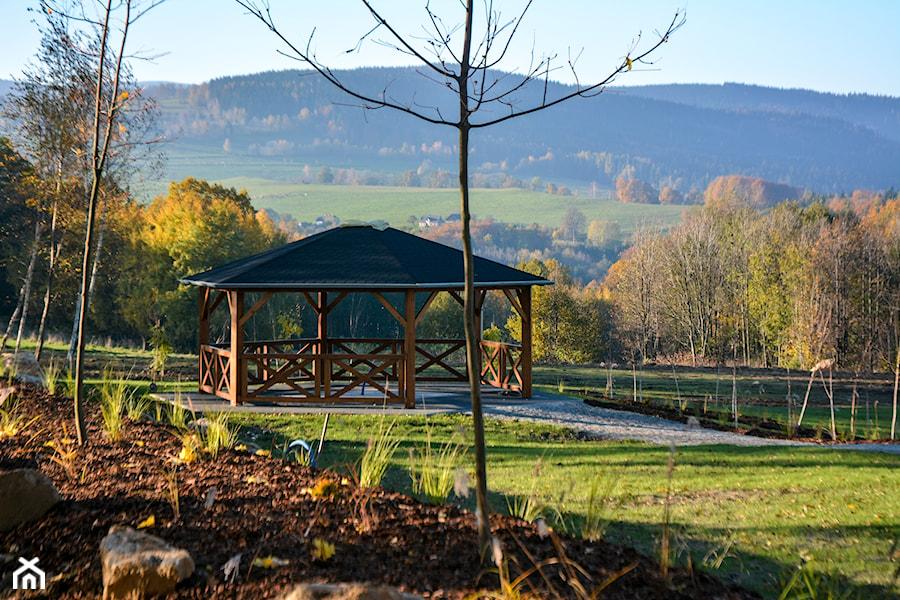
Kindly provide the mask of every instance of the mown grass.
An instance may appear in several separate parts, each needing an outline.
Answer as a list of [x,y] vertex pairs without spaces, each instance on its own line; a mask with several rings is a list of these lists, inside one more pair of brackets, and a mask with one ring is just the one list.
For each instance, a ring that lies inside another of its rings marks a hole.
[[[900,535],[900,459],[897,455],[814,448],[750,448],[723,446],[679,447],[670,491],[672,543],[678,563],[715,568],[717,575],[752,588],[767,597],[776,594],[788,571],[810,561],[822,572],[833,572],[849,586],[870,586],[875,597],[888,597],[896,564],[890,560],[891,546]],[[552,509],[546,517],[576,529],[592,510],[588,503],[591,482],[600,471],[614,483],[608,487],[617,507],[605,538],[634,546],[650,556],[657,551],[664,521],[669,449],[644,444],[586,441],[559,427],[487,420],[488,474],[494,510],[505,511],[510,504],[503,497],[536,497]],[[375,426],[371,417],[332,417],[319,467],[343,470],[360,456]],[[277,450],[292,438],[319,439],[323,416],[269,416],[243,415],[234,417],[260,444]],[[396,435],[403,440],[384,481],[385,486],[410,494],[410,450],[426,441],[426,418],[414,416],[399,418],[395,425]],[[433,440],[442,441],[469,427],[466,416],[430,416]],[[535,466],[540,462],[538,486],[534,485]],[[460,503],[470,508],[471,499]]]

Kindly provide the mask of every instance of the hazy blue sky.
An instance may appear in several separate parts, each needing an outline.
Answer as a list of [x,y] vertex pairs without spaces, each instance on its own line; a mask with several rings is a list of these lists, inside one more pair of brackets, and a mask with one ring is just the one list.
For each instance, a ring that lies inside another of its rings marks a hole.
[[[583,82],[603,77],[625,56],[637,34],[643,32],[645,44],[654,37],[654,30],[663,30],[678,8],[687,8],[687,23],[660,52],[654,68],[631,73],[619,80],[618,84],[734,82],[840,93],[867,93],[900,97],[900,0],[688,0],[680,4],[677,0],[536,0],[519,30],[516,64],[527,65],[533,47],[538,56],[555,52],[562,67],[569,55],[579,54],[578,73]],[[276,38],[232,0],[168,0],[135,25],[129,41],[129,50],[161,55],[152,61],[132,61],[138,79],[197,83],[221,76],[297,67],[298,63],[278,55]],[[361,53],[345,54],[373,24],[358,0],[270,0],[272,11],[283,30],[302,47],[316,26],[313,44],[320,59],[336,67],[403,64],[403,57],[380,46],[366,45]],[[39,35],[28,7],[37,4],[31,0],[0,0],[0,78],[17,77],[38,48]],[[401,32],[423,36],[424,0],[373,0]],[[458,0],[432,0],[432,5],[450,24],[458,22]],[[493,0],[505,19],[517,16],[522,0]],[[557,79],[568,81],[565,70],[560,70]]]

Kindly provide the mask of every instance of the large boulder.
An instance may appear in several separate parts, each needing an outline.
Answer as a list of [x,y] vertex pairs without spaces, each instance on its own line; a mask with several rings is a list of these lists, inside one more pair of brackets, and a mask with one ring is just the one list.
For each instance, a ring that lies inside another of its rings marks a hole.
[[0,531],[10,530],[23,523],[39,519],[56,504],[60,501],[61,497],[51,481],[46,475],[31,469],[18,469],[10,471],[0,471]]
[[173,547],[161,539],[125,526],[114,525],[101,543],[100,547],[104,588],[103,599],[107,600],[140,598],[168,593],[174,589],[176,584],[190,576],[193,572],[195,567],[193,560],[187,551]]
[[279,597],[279,600],[423,600],[420,596],[402,592],[390,587],[359,584],[300,584]]

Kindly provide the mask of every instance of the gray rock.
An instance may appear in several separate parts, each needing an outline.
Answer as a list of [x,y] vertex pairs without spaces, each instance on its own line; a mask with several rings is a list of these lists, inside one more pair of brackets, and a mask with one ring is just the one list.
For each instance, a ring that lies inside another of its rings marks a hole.
[[39,387],[44,387],[45,377],[45,373],[41,366],[32,353],[21,352],[17,353],[6,353],[2,354],[2,358],[4,366],[7,372],[11,372],[20,381]]
[[39,519],[56,504],[60,501],[61,497],[50,479],[42,473],[31,469],[19,469],[0,472],[0,531],[10,530],[23,523]]
[[393,588],[381,586],[373,586],[361,584],[300,584],[279,597],[279,600],[423,600],[419,596],[401,592]]
[[100,549],[103,570],[104,600],[114,600],[120,598],[139,598],[167,593],[173,590],[177,583],[189,577],[194,571],[195,566],[193,560],[187,551],[173,547],[161,539],[128,527],[115,525],[101,542]]

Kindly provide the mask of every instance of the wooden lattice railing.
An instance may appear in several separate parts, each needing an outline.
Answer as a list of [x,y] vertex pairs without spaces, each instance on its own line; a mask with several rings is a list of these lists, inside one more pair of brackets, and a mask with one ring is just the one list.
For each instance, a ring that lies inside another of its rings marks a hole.
[[[226,344],[208,344],[200,347],[200,390],[234,401],[243,401],[275,396],[281,401],[313,401],[344,398],[353,390],[367,387],[389,401],[403,401],[405,397],[405,355],[402,340],[368,339],[333,339],[324,343],[315,339],[298,339],[250,342],[245,343],[239,358],[245,378],[246,390],[233,390],[230,381],[231,352]],[[467,380],[465,365],[459,366],[460,354],[464,354],[465,341],[426,339],[416,341],[416,381],[447,382]],[[522,391],[521,348],[516,345],[482,341],[482,380],[485,384],[516,391]]]
[[482,356],[482,365],[481,380],[486,384],[503,389],[521,392],[523,388],[522,365],[523,356],[521,346],[512,344],[482,340],[481,344]]

